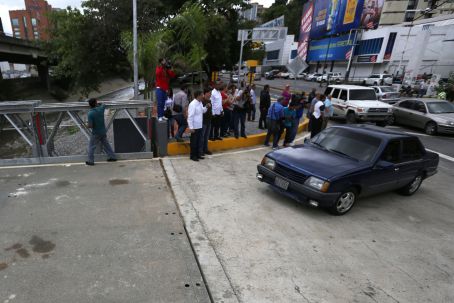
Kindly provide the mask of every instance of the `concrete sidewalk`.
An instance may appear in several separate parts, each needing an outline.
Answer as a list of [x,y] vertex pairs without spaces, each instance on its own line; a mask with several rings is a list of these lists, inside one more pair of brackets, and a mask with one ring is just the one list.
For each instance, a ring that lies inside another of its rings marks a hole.
[[99,163],[95,167],[73,164],[26,168],[0,168],[0,302],[12,303],[21,302],[48,303],[75,302],[211,302],[171,192],[168,186],[159,161],[144,160],[113,163]]
[[[173,173],[169,177],[174,191],[181,193],[177,197],[185,222],[199,258],[208,286],[218,285],[220,272],[224,273],[223,286],[232,288],[229,302],[265,303],[284,302],[356,302],[360,303],[375,302],[454,302],[453,282],[454,278],[454,200],[451,193],[451,172],[441,168],[439,173],[425,181],[418,193],[411,197],[402,197],[394,192],[361,199],[350,213],[341,217],[331,216],[322,210],[306,207],[275,192],[268,186],[255,180],[256,166],[270,149],[256,148],[254,149],[216,154],[196,163],[184,157],[167,159],[164,166]],[[222,298],[222,288],[213,291],[213,298]]]

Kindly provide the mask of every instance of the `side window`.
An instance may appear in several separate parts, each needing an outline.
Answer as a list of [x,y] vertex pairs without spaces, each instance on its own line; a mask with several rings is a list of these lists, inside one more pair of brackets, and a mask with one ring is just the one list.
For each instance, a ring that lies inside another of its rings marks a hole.
[[348,100],[347,99],[347,90],[341,90],[341,92],[339,98],[340,99],[344,101]]
[[417,111],[422,113],[426,113],[427,111],[424,103],[420,101],[416,101],[414,105],[414,109]]
[[399,162],[400,146],[400,141],[393,141],[389,142],[383,153],[381,157],[381,160],[389,162],[396,164]]
[[414,102],[410,100],[406,100],[408,101],[401,102],[399,105],[399,107],[402,107],[408,109],[412,109],[413,105]]
[[324,93],[326,97],[327,96],[330,95],[332,90],[332,88],[331,87],[327,87]]
[[332,97],[334,98],[338,98],[340,93],[340,89],[334,89],[334,91],[332,93]]
[[402,158],[402,162],[405,162],[417,160],[422,158],[423,154],[422,147],[418,139],[405,139],[403,141]]
[[373,88],[375,92],[375,93],[379,93],[379,89],[375,87]]

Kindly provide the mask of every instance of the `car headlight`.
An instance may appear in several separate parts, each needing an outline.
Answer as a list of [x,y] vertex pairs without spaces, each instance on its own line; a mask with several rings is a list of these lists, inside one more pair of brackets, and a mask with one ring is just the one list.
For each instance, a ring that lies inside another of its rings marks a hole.
[[274,160],[270,158],[265,156],[262,161],[262,165],[272,170],[274,170],[276,164],[275,160]]
[[393,108],[388,108],[388,113],[392,113],[393,112]]
[[330,184],[329,182],[325,181],[315,177],[311,176],[305,181],[305,185],[307,185],[318,190],[322,192],[327,192]]
[[364,109],[366,108],[363,108],[359,107],[358,109],[357,107],[357,112],[360,113],[367,111]]

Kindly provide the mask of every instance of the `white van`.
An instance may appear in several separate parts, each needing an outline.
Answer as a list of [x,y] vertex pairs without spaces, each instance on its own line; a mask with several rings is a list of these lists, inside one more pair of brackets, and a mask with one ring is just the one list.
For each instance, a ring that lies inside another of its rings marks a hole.
[[368,122],[374,122],[380,126],[385,126],[392,115],[392,106],[386,103],[379,101],[373,88],[351,85],[329,85],[325,91],[325,95],[331,95],[334,109],[334,113],[333,118],[339,118],[346,119],[347,123]]

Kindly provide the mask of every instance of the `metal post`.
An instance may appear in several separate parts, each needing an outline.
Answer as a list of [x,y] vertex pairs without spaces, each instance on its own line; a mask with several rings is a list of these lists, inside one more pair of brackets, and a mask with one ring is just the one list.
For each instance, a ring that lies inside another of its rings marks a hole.
[[241,74],[242,58],[243,54],[244,40],[244,32],[242,29],[241,36],[241,42],[240,55],[238,69],[238,77],[237,86],[239,90],[240,88],[240,82]]
[[[347,67],[345,75],[345,82],[348,82],[351,69],[352,62],[355,48],[357,40],[357,36],[358,32],[357,30],[353,30],[355,31],[355,34],[352,45],[350,57],[349,58]],[[350,33],[349,37],[349,39],[351,35]]]
[[134,72],[134,99],[137,100],[138,98],[138,60],[137,39],[137,0],[133,0],[133,42]]

